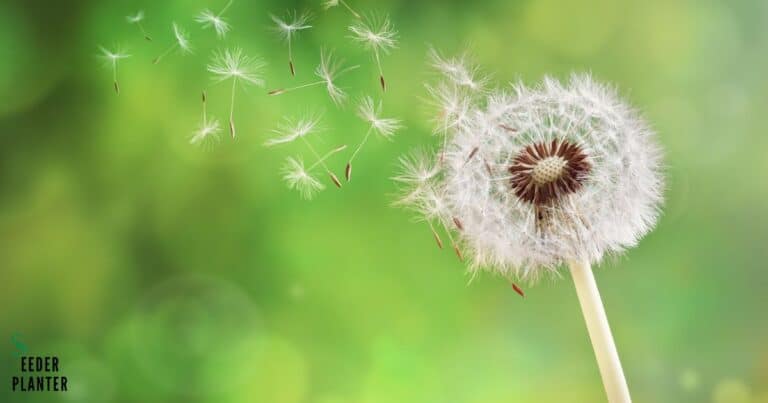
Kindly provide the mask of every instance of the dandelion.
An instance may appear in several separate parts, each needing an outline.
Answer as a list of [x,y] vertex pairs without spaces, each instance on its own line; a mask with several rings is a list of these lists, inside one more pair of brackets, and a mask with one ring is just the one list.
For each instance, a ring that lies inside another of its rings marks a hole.
[[113,50],[109,50],[103,47],[100,47],[101,55],[100,55],[106,62],[107,66],[112,69],[113,77],[113,83],[115,91],[119,96],[120,88],[117,75],[118,64],[119,60],[130,57],[130,55],[123,52],[118,46]]
[[565,265],[569,265],[610,402],[630,402],[629,393],[591,267],[608,254],[618,254],[635,245],[655,225],[662,201],[661,157],[654,134],[636,112],[619,98],[614,89],[596,82],[589,75],[573,75],[566,85],[548,77],[536,88],[517,83],[511,93],[492,92],[480,100],[472,99],[462,119],[447,127],[448,143],[437,155],[445,155],[441,164],[435,157],[403,164],[404,174],[395,179],[406,184],[406,190],[399,202],[416,210],[428,221],[438,222],[457,235],[463,254],[471,260],[470,271],[477,274],[481,267],[508,276],[531,280]]
[[318,153],[315,148],[306,138],[310,134],[316,131],[320,120],[320,116],[310,116],[296,120],[285,120],[273,131],[277,136],[263,143],[268,147],[292,142],[300,139],[316,158],[316,162],[308,171],[317,166],[321,166],[326,172],[337,187],[341,188],[341,183],[336,175],[330,169],[326,164],[325,160],[332,155],[345,149],[346,145],[337,148],[323,156]]
[[139,28],[146,41],[152,41],[152,39],[143,26],[142,22],[145,18],[144,10],[140,10],[132,15],[127,16],[126,19],[129,24],[136,24]]
[[382,18],[371,18],[366,21],[360,21],[350,26],[349,29],[352,33],[352,39],[360,43],[369,50],[372,51],[379,71],[379,79],[382,90],[386,91],[386,85],[381,64],[381,53],[388,54],[389,51],[397,47],[397,34],[388,17]]
[[375,104],[371,97],[364,97],[358,108],[358,116],[369,125],[367,132],[351,156],[345,168],[345,177],[348,182],[351,179],[352,165],[353,160],[367,142],[371,134],[375,133],[386,139],[390,139],[396,132],[402,128],[400,120],[391,118],[385,118],[381,117],[382,107],[381,103]]
[[289,67],[291,75],[295,77],[295,69],[292,54],[292,38],[300,31],[311,28],[311,25],[307,25],[312,16],[308,13],[297,14],[296,12],[291,12],[284,20],[272,15],[270,16],[276,25],[275,29],[283,38],[287,42],[288,50]]
[[208,119],[207,114],[207,94],[203,91],[202,96],[203,111],[202,114],[202,122],[200,127],[195,132],[188,142],[194,145],[199,144],[209,139],[217,139],[220,131],[220,122],[216,119]]
[[325,0],[323,3],[323,8],[326,10],[337,6],[340,4],[346,8],[355,18],[360,19],[362,18],[360,14],[355,11],[343,0]]
[[235,95],[238,81],[245,85],[247,84],[259,86],[263,86],[264,82],[261,76],[261,71],[266,64],[260,59],[249,57],[243,54],[240,48],[214,53],[212,61],[207,67],[207,70],[214,75],[214,78],[218,81],[232,80],[231,96],[229,120],[230,133],[233,139],[235,135],[234,112],[235,102]]
[[192,53],[192,49],[189,40],[189,36],[186,31],[173,21],[172,28],[174,36],[174,42],[162,53],[153,60],[153,64],[158,64],[162,58],[166,56],[176,49],[180,50],[182,54],[188,53]]
[[343,67],[343,60],[334,60],[332,52],[321,52],[321,61],[315,70],[315,75],[321,80],[289,88],[276,89],[268,92],[268,95],[275,96],[301,89],[321,85],[325,85],[327,91],[334,104],[341,105],[346,98],[346,93],[339,87],[335,83],[336,78],[342,74],[357,68],[358,66]]
[[231,27],[222,17],[223,15],[233,3],[233,0],[229,0],[226,4],[220,11],[218,14],[208,9],[203,10],[195,19],[195,21],[202,24],[203,29],[213,28],[219,38],[224,38],[229,31]]

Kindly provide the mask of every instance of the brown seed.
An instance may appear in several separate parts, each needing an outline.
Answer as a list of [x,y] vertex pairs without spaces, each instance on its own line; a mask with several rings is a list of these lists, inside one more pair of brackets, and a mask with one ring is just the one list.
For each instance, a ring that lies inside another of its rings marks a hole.
[[489,175],[493,175],[493,171],[490,165],[486,160],[484,163],[484,165],[486,170]]
[[458,229],[463,231],[464,229],[462,222],[456,217],[454,217],[452,218],[454,223]]
[[294,65],[292,61],[289,61],[289,66],[291,74],[291,75],[295,77],[295,72]]
[[205,91],[203,91],[202,94],[202,102],[205,103],[207,99],[207,96]]
[[345,168],[345,177],[348,182],[350,181],[352,170],[352,166],[351,162],[348,162]]
[[329,175],[334,184],[339,188],[343,187],[342,186],[342,185],[338,178],[335,174],[331,173],[329,173]]
[[282,94],[286,90],[282,89],[276,89],[268,92],[268,95],[273,96]]
[[466,162],[468,162],[476,155],[479,150],[479,147],[474,147],[476,148],[473,148],[467,158]]
[[443,243],[438,234],[432,228],[431,231],[439,249],[443,249]]
[[459,260],[463,262],[464,260],[463,256],[459,248],[456,244],[453,244],[453,248],[455,253],[459,259]]
[[114,81],[114,88],[117,94],[119,95],[120,91],[119,85],[117,81]]
[[501,124],[498,126],[505,130],[512,133],[516,133],[518,130],[509,126],[504,124]]
[[152,40],[152,38],[148,35],[146,35],[144,36],[145,40],[146,40],[151,42]]
[[513,283],[511,283],[511,285],[514,291],[518,294],[523,297],[525,297],[525,293],[524,292],[517,284]]
[[382,90],[382,91],[386,91],[386,85],[385,80],[382,74],[380,77],[380,83]]

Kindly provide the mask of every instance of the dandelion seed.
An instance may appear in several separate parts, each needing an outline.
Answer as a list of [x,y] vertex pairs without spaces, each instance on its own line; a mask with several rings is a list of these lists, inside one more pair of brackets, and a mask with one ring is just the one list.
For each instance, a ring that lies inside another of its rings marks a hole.
[[161,60],[163,58],[175,50],[179,50],[183,54],[192,53],[192,49],[191,44],[189,40],[189,36],[186,31],[177,24],[178,23],[173,22],[172,27],[174,38],[174,42],[162,53],[153,60],[153,64],[158,64]]
[[234,48],[214,53],[212,61],[207,67],[207,70],[214,75],[214,79],[218,81],[232,80],[231,96],[229,120],[229,127],[232,138],[235,138],[235,127],[234,118],[235,96],[238,81],[245,85],[247,84],[259,86],[263,86],[264,82],[261,76],[261,71],[266,64],[260,59],[249,57],[243,54],[241,48]]
[[379,79],[382,90],[386,92],[386,84],[381,63],[381,53],[388,54],[389,51],[397,47],[397,34],[388,17],[381,18],[369,18],[368,21],[360,21],[350,26],[349,29],[352,33],[352,39],[362,44],[364,47],[373,52],[379,73]]
[[346,98],[346,93],[339,87],[335,84],[335,80],[342,74],[357,68],[358,66],[354,66],[343,68],[343,60],[334,60],[332,52],[323,52],[321,54],[321,61],[315,70],[315,75],[321,80],[301,85],[294,87],[277,89],[269,91],[267,95],[274,96],[281,95],[286,93],[305,88],[321,85],[325,85],[327,91],[334,104],[341,105]]
[[278,128],[273,131],[277,136],[269,140],[264,143],[265,146],[271,146],[288,143],[292,142],[297,139],[302,138],[310,134],[316,130],[322,116],[316,115],[312,115],[295,121],[289,120],[285,120],[278,125]]
[[125,53],[118,47],[111,51],[103,47],[100,47],[101,54],[100,57],[104,59],[106,63],[106,65],[112,69],[113,77],[113,85],[116,93],[119,95],[120,91],[120,88],[117,75],[118,65],[119,60],[130,57],[130,55]]
[[442,56],[434,49],[430,49],[429,56],[432,67],[442,74],[454,84],[475,91],[483,88],[487,79],[479,74],[479,67],[475,66],[470,63],[469,58],[466,54],[452,58],[446,58]]
[[189,143],[194,145],[202,143],[207,140],[217,140],[221,129],[219,121],[216,119],[208,119],[207,112],[207,95],[203,91],[202,96],[203,111],[202,114],[202,121],[201,125],[190,138]]
[[336,175],[330,169],[324,161],[332,155],[345,149],[346,145],[341,146],[331,151],[324,156],[321,156],[306,138],[310,134],[316,131],[320,120],[320,115],[310,116],[296,120],[291,120],[287,119],[280,123],[277,129],[272,130],[277,136],[265,142],[265,146],[272,146],[289,143],[299,139],[301,140],[315,157],[316,161],[309,170],[317,166],[321,166],[329,176],[332,182],[339,188],[341,188],[341,183]]
[[142,22],[145,18],[144,10],[139,10],[136,14],[130,15],[126,17],[127,22],[131,24],[136,24],[139,28],[146,41],[152,41],[152,39],[143,26]]
[[313,198],[316,193],[324,189],[326,187],[308,172],[305,168],[302,160],[289,157],[283,169],[283,178],[287,183],[289,188],[297,190],[301,194],[302,198],[309,200]]
[[337,6],[340,4],[346,8],[355,18],[360,19],[362,18],[360,14],[355,11],[343,0],[327,0],[323,2],[323,8],[326,10]]
[[271,18],[276,25],[275,29],[287,43],[288,49],[288,53],[289,67],[291,75],[295,77],[295,67],[293,62],[292,49],[292,38],[300,31],[311,28],[308,24],[311,18],[311,14],[307,13],[303,13],[299,14],[295,12],[289,12],[285,19],[281,19],[271,14]]
[[353,160],[367,142],[371,134],[375,133],[384,138],[389,139],[394,135],[397,130],[401,129],[401,122],[397,119],[381,117],[382,106],[380,102],[377,106],[371,97],[365,97],[360,104],[358,111],[358,116],[370,125],[363,139],[354,151],[347,164],[345,170],[345,176],[347,181],[351,180],[352,164]]
[[222,17],[223,15],[233,3],[233,0],[230,0],[218,14],[208,9],[203,10],[195,19],[195,21],[202,24],[203,29],[213,28],[219,38],[224,38],[229,31],[231,27]]

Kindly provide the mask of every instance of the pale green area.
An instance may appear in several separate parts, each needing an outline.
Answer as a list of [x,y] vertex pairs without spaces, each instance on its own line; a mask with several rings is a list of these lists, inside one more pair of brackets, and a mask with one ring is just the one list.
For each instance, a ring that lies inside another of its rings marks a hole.
[[[390,89],[384,97],[386,114],[402,118],[408,127],[392,143],[373,139],[356,161],[353,182],[340,191],[331,186],[309,203],[283,185],[279,171],[285,157],[305,152],[300,143],[268,150],[261,145],[281,117],[324,109],[326,130],[315,143],[324,148],[360,140],[365,128],[350,107],[336,109],[320,88],[270,99],[259,87],[237,93],[238,139],[203,149],[186,144],[200,117],[199,92],[208,87],[211,113],[226,122],[229,84],[213,85],[204,67],[213,48],[237,45],[271,63],[265,72],[269,88],[309,81],[321,47],[332,48],[360,68],[341,81],[354,97],[380,94],[372,60],[346,38],[351,16],[340,7],[324,13],[317,2],[237,1],[226,16],[235,28],[223,43],[191,20],[204,7],[221,8],[223,1],[30,2],[13,0],[0,2],[0,392],[0,401],[354,403],[599,402],[604,393],[569,277],[528,286],[523,300],[501,279],[482,274],[472,283],[450,250],[437,250],[426,225],[412,223],[410,214],[390,207],[396,187],[390,182],[398,156],[419,145],[433,144],[423,84],[429,77],[424,56],[429,43],[451,54],[469,46],[497,83],[539,80],[545,73],[563,78],[571,71],[592,71],[597,78],[615,83],[657,130],[667,153],[668,201],[658,229],[625,257],[607,261],[597,275],[631,389],[636,402],[768,402],[768,270],[768,151],[768,5],[765,1],[587,0],[565,1],[348,1],[360,11],[389,12],[401,35],[401,48],[383,59]],[[18,371],[10,338],[18,331],[33,354],[57,354],[72,389],[68,394],[10,394],[10,376]],[[269,30],[268,12],[280,14],[290,8],[315,10],[314,28],[294,41],[297,78],[289,78],[285,47]],[[159,66],[149,63],[168,43],[173,19],[192,33],[193,56],[170,55]],[[98,45],[122,44],[134,56],[120,63],[121,96],[112,90],[111,73],[96,56]],[[143,7],[154,42],[148,43],[123,17]],[[340,176],[345,162],[341,155],[330,162]]]

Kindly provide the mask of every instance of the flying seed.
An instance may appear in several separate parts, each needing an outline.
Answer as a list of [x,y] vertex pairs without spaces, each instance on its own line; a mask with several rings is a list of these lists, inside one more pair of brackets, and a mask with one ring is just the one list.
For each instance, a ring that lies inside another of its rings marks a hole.
[[456,217],[454,217],[452,218],[454,223],[458,229],[463,231],[464,229],[462,222]]
[[350,181],[352,170],[352,166],[351,162],[348,162],[345,168],[345,177],[348,182]]

